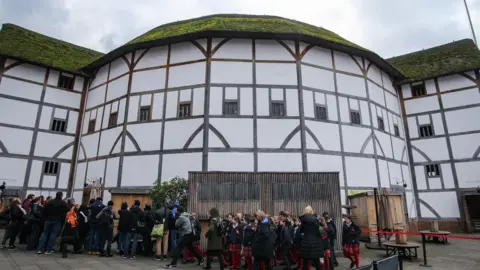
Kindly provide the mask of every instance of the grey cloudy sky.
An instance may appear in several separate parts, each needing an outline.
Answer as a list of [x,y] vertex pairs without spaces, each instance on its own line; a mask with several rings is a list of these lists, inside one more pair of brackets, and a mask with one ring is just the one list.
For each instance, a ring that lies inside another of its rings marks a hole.
[[[135,1],[129,0],[0,0],[0,22],[4,23],[9,22],[60,39],[103,52],[107,52],[159,25],[169,22],[218,13],[235,13],[239,14],[276,15],[301,21],[326,28],[337,33],[347,39],[376,52],[385,58],[427,48],[460,39],[472,37],[462,0],[139,0]],[[468,0],[475,28],[480,30],[480,0]]]

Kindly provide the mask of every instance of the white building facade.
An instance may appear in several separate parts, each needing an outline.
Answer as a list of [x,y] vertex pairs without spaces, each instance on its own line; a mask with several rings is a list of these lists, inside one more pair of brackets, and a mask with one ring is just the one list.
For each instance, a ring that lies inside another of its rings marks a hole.
[[[149,188],[158,179],[166,181],[175,176],[187,177],[189,171],[316,172],[339,172],[343,205],[351,192],[406,185],[405,194],[409,218],[463,218],[460,197],[462,190],[470,190],[479,184],[474,182],[480,150],[480,127],[474,116],[480,107],[480,94],[478,86],[478,70],[420,81],[426,92],[412,97],[412,89],[419,89],[417,80],[402,84],[406,78],[386,61],[372,53],[300,37],[294,38],[264,38],[260,35],[222,36],[217,33],[209,37],[186,37],[176,40],[121,47],[76,72],[67,72],[2,56],[0,65],[0,169],[9,186],[21,188],[24,192],[45,195],[58,190],[66,191],[81,202],[84,183],[102,177],[106,188]],[[104,199],[109,200],[110,194],[105,190]]]

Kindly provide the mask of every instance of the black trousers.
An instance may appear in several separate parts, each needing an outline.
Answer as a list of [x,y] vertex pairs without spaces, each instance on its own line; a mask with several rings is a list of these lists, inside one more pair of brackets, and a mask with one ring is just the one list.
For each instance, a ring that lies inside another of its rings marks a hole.
[[337,263],[337,261],[335,253],[335,241],[337,240],[333,239],[329,239],[331,254],[331,262],[333,263]]
[[31,231],[28,237],[27,242],[27,250],[33,250],[37,249],[39,241],[40,236],[42,231],[42,229],[41,225],[37,224],[31,224]]
[[111,254],[111,248],[113,237],[113,228],[111,228],[110,226],[106,226],[100,229],[100,237],[99,252],[103,254],[105,254],[105,250],[106,252],[106,254]]
[[181,237],[180,238],[177,244],[177,247],[174,249],[172,258],[171,265],[176,265],[179,257],[180,257],[182,250],[186,247],[187,247],[189,251],[193,253],[196,258],[201,262],[203,257],[202,256],[197,250],[193,248],[193,245],[192,245],[195,240],[195,236],[192,234],[188,234]]
[[256,270],[260,270],[261,268],[262,261],[265,266],[265,270],[272,270],[272,267],[270,263],[270,258],[260,257],[254,257],[254,261],[253,266],[252,268]]
[[290,254],[290,250],[292,249],[284,247],[283,250],[283,258],[287,268],[291,269]]
[[19,221],[11,221],[11,222],[7,230],[6,234],[8,234],[9,238],[9,245],[14,247],[16,239],[22,228],[22,225],[23,223]]
[[225,265],[222,257],[222,251],[220,250],[216,251],[207,251],[206,254],[207,258],[206,259],[206,263],[205,270],[210,270],[211,268],[211,264],[214,256],[215,257],[218,259],[218,260],[220,264],[220,270],[224,270]]
[[153,228],[148,228],[146,226],[142,232],[143,240],[143,251],[145,256],[151,256],[153,253],[153,245],[151,239],[151,232]]
[[316,270],[321,270],[322,268],[320,262],[320,258],[319,258],[312,260],[300,258],[302,259],[302,270],[308,270],[308,262],[311,261],[312,263],[312,268],[314,265]]

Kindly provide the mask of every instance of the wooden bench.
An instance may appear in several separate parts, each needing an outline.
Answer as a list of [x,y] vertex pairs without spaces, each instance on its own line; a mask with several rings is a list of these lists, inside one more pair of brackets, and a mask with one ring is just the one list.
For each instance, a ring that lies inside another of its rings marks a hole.
[[[425,241],[428,242],[433,243],[448,244],[448,237],[450,234],[450,232],[448,231],[440,231],[436,232],[426,231],[420,231],[421,234],[425,234]],[[436,236],[428,235],[431,234],[432,234]]]
[[415,257],[416,260],[418,257],[417,249],[421,246],[417,243],[408,242],[405,244],[398,244],[395,242],[385,242],[381,244],[386,248],[386,253],[387,257],[389,257],[393,255],[397,255],[402,258],[412,261]]

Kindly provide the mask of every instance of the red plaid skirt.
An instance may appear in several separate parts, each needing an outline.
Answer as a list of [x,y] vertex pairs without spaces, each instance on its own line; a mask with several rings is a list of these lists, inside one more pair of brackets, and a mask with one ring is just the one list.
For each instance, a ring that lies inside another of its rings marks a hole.
[[243,250],[243,256],[246,257],[252,257],[252,248],[250,247],[245,247],[244,245]]
[[353,254],[351,255],[359,254],[360,252],[360,245],[358,244],[346,244],[343,246],[343,250],[344,254]]
[[240,253],[241,251],[241,245],[239,244],[230,244],[229,247],[229,251],[232,252],[236,252]]

